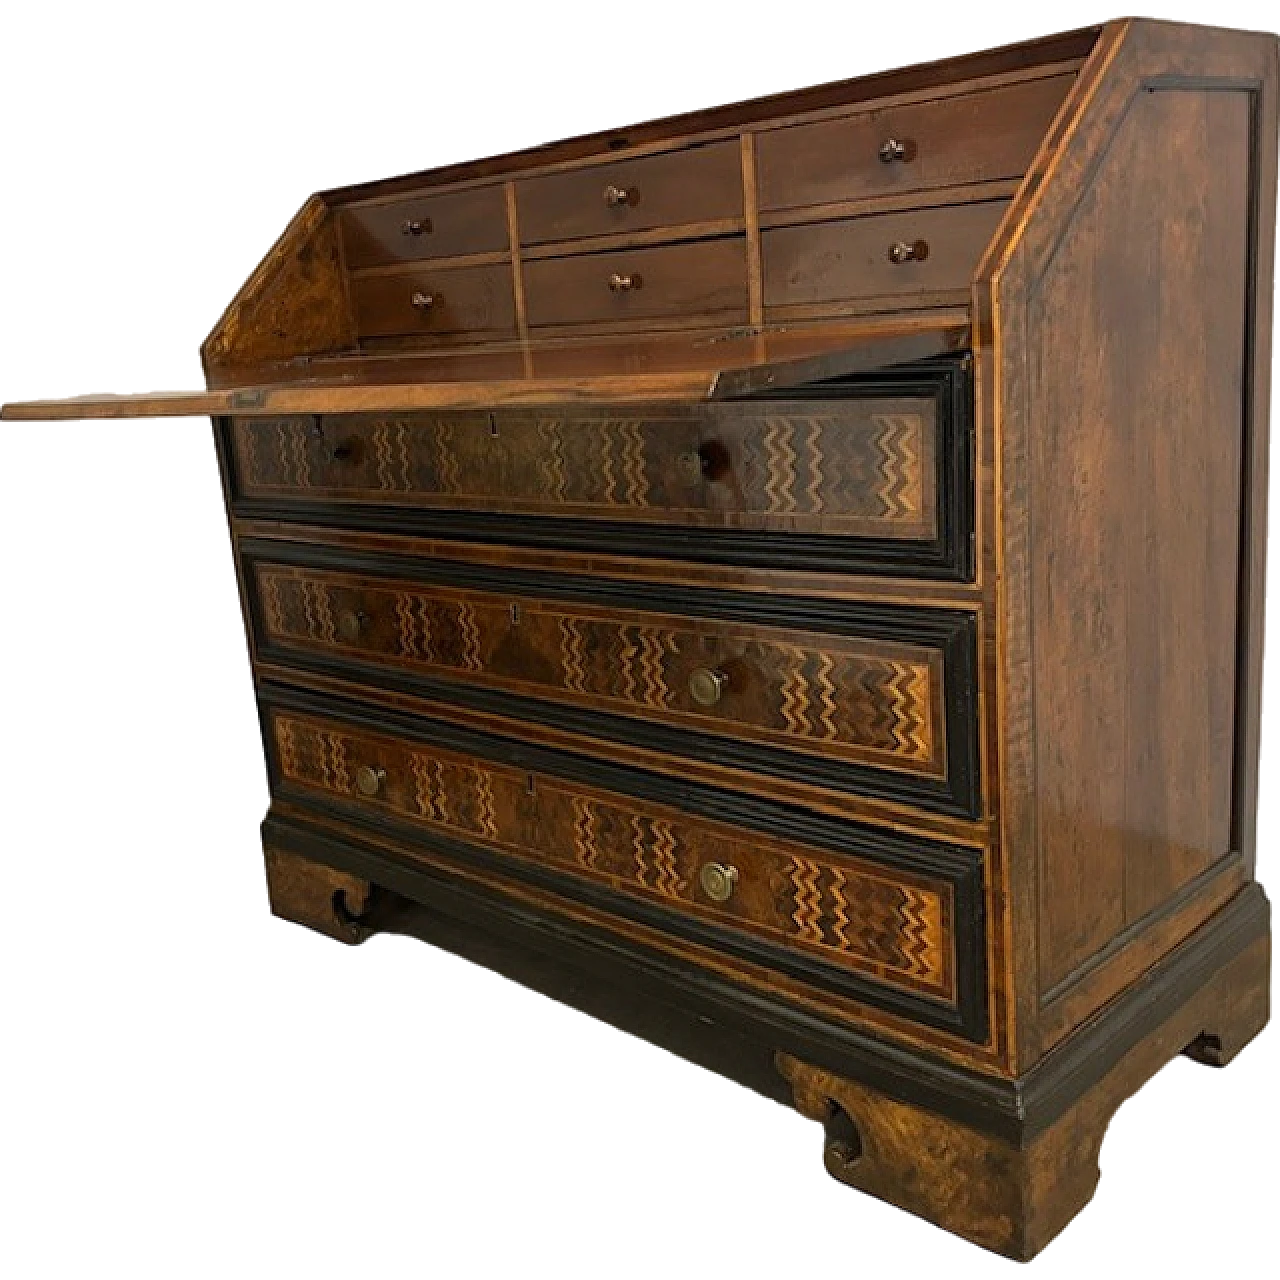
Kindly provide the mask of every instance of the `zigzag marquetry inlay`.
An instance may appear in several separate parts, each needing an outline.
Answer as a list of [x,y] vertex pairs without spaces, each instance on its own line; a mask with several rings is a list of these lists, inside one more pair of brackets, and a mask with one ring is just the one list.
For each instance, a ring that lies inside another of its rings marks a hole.
[[[943,664],[939,651],[908,645],[707,620],[599,611],[577,605],[359,577],[332,571],[259,564],[254,571],[269,639],[291,645],[350,653],[439,676],[464,677],[506,689],[751,736],[763,742],[867,763],[886,762],[938,777],[943,770],[943,743],[933,708],[942,705]],[[715,668],[729,673],[728,690],[712,709],[697,706],[689,691],[690,676],[700,668]],[[336,619],[353,613],[365,620],[356,639],[343,636]]]
[[[356,417],[325,422],[322,430],[309,418],[236,419],[234,437],[243,491],[248,494],[331,492],[356,501],[401,501],[490,511],[672,522],[699,526],[917,539],[935,537],[936,418],[931,399],[863,399],[814,407],[798,402],[675,410],[570,410],[554,415],[542,412],[422,414],[400,417]],[[713,475],[691,482],[680,458],[710,446],[721,460]],[[338,460],[330,455],[335,443],[347,445]]]
[[[638,798],[615,796],[576,783],[369,732],[352,730],[297,712],[273,712],[272,721],[280,770],[284,781],[386,811],[403,820],[595,879],[619,891],[660,901],[798,946],[905,988],[948,999],[955,995],[951,886],[679,812]],[[699,871],[709,860],[736,867],[740,875],[729,902],[713,903],[700,888]],[[353,782],[361,765],[382,770],[385,778],[377,797],[361,796]]]

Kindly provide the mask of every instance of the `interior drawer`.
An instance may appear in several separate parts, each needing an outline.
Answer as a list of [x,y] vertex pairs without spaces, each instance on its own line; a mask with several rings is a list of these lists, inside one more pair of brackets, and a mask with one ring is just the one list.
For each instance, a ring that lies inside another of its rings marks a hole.
[[668,246],[530,260],[523,263],[529,325],[534,326],[572,325],[654,319],[670,316],[710,318],[726,324],[745,323],[748,312],[745,241],[741,236]]
[[765,212],[1024,176],[1051,121],[1075,80],[1065,75],[935,101],[895,107],[834,119],[760,132],[757,136],[758,189],[761,212]]
[[753,963],[811,984],[972,1033],[982,1018],[980,854],[948,845],[835,823],[813,822],[801,833],[788,831],[781,811],[762,802],[671,790],[665,798],[646,796],[644,779],[601,768],[585,778],[569,759],[491,739],[483,742],[443,724],[400,717],[386,723],[348,703],[339,710],[299,708],[306,699],[284,695],[282,707],[269,687],[264,712],[275,793],[392,835],[411,859],[418,848],[500,877],[530,881],[671,937],[694,942],[731,963]]
[[762,234],[763,295],[766,308],[851,301],[874,297],[942,293],[965,290],[1008,205],[1003,200],[837,220],[814,225],[776,228]]
[[527,245],[744,217],[740,151],[737,141],[727,141],[674,152],[612,162],[519,180],[516,187],[521,242]]
[[511,266],[499,265],[440,269],[427,267],[354,278],[352,288],[358,335],[362,338],[465,332],[484,332],[492,335],[515,334],[516,325],[514,295]]
[[339,214],[346,264],[351,269],[436,258],[505,251],[510,247],[504,194],[501,186],[486,186],[446,194],[417,196],[390,202],[344,208]]
[[703,766],[722,783],[753,774],[765,794],[779,777],[840,804],[854,795],[976,817],[976,708],[968,693],[976,679],[973,618],[965,612],[775,598],[765,604],[750,595],[713,590],[673,591],[664,586],[456,561],[372,555],[254,540],[241,549],[258,653],[266,661],[339,673],[346,681],[384,685],[390,672],[418,694],[521,720],[553,724],[596,740],[598,754],[614,743]]

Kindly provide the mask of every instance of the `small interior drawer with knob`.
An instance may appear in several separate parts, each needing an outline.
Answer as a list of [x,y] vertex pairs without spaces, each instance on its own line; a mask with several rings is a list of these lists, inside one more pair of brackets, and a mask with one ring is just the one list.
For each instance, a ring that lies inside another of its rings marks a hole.
[[256,653],[274,667],[323,673],[360,687],[395,683],[405,694],[518,724],[548,726],[590,742],[590,751],[608,757],[614,745],[662,756],[680,774],[694,767],[710,778],[766,788],[788,778],[798,790],[840,805],[857,796],[968,816],[976,813],[976,721],[964,692],[975,671],[973,619],[961,611],[753,597],[709,590],[674,596],[661,585],[528,570],[473,561],[346,553],[338,547],[298,549],[254,539],[243,548],[243,580],[249,597]]
[[362,339],[429,334],[482,333],[489,337],[514,336],[517,328],[511,268],[503,264],[447,268],[420,267],[408,270],[360,275],[352,279],[352,297],[358,334]]
[[766,317],[777,317],[779,308],[814,306],[823,308],[839,301],[854,307],[868,299],[931,295],[966,297],[975,268],[1007,208],[1005,200],[981,202],[840,219],[812,225],[776,227],[762,233],[763,289]]
[[527,260],[523,267],[530,327],[601,325],[620,327],[676,316],[695,316],[722,324],[744,324],[749,314],[745,239],[740,235],[681,244]]
[[340,222],[346,266],[353,271],[371,267],[436,258],[455,257],[508,251],[509,239],[504,195],[501,185],[494,184],[454,192],[348,206],[341,211]]
[[928,102],[889,107],[828,120],[763,131],[757,135],[758,188],[761,213],[1022,177],[1075,78],[1067,74]]
[[583,167],[521,180],[515,185],[521,242],[528,245],[654,230],[660,228],[743,220],[743,195],[740,152],[737,141],[727,141],[677,151]]
[[764,966],[802,983],[971,1032],[982,1013],[980,913],[963,910],[981,892],[980,851],[816,817],[796,828],[778,807],[689,788],[652,795],[642,776],[599,768],[589,781],[562,755],[473,737],[431,720],[377,715],[355,703],[313,709],[308,696],[267,689],[266,723],[275,790],[280,798],[376,833],[409,859],[441,859],[495,885],[523,884],[598,911],[606,923],[624,919],[674,943],[712,949],[722,963]]

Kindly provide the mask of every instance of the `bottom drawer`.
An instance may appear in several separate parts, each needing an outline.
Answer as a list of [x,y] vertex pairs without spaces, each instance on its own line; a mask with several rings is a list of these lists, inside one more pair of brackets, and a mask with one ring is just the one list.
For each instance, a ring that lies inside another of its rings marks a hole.
[[417,718],[335,704],[287,693],[263,710],[275,792],[432,846],[466,862],[480,859],[499,874],[532,881],[728,956],[977,1039],[986,1030],[979,858],[977,851],[897,835],[646,775]]

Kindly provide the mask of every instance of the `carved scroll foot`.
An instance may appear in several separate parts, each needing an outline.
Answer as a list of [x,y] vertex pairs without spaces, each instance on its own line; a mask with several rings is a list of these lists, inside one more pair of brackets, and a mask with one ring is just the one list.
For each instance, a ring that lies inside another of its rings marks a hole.
[[308,927],[350,945],[359,944],[374,931],[361,922],[366,917],[376,890],[369,882],[291,853],[268,847],[264,851],[270,908],[276,916]]
[[[840,1181],[883,1199],[991,1250],[1019,1259],[1029,1259],[1050,1237],[1045,1206],[1039,1205],[1038,1155],[924,1109],[898,1101],[865,1086],[780,1054],[776,1065],[792,1087],[798,1111],[824,1125],[823,1160],[828,1173]],[[1097,1178],[1096,1149],[1102,1136],[1099,1132],[1090,1152],[1080,1152],[1069,1168],[1061,1170],[1059,1227],[1090,1198]]]
[[[1267,1022],[1270,942],[1268,930],[1191,990],[1171,1014],[1135,1034],[1117,1056],[1094,1022],[1045,1058],[1016,1085],[1026,1105],[1019,1129],[1010,1137],[985,1132],[785,1054],[777,1054],[776,1067],[791,1086],[797,1110],[824,1126],[824,1164],[834,1178],[896,1205],[995,1252],[1026,1261],[1048,1244],[1090,1200],[1098,1181],[1098,1156],[1107,1127],[1119,1105],[1183,1050],[1210,1062],[1225,1063]],[[1101,1061],[1113,1063],[1098,1074]]]

